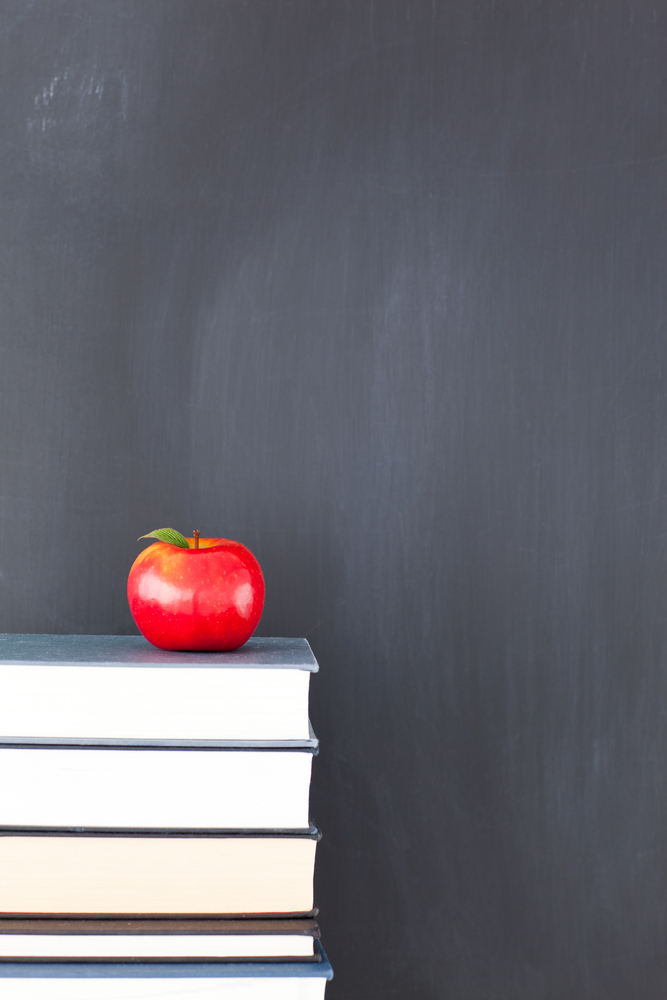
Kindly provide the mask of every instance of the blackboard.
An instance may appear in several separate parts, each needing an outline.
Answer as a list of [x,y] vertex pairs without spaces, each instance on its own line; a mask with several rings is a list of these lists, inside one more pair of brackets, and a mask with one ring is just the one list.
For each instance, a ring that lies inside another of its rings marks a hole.
[[316,883],[323,938],[336,972],[330,1000],[381,997],[420,1000],[618,1000],[663,998],[667,971],[667,666],[666,101],[667,9],[649,2],[500,0],[0,0],[0,543],[1,631],[132,634],[124,586],[141,534],[163,525],[241,540],[264,566],[268,596],[260,634],[307,636],[322,666],[313,686],[312,717],[323,748],[315,770],[313,815],[324,831]]

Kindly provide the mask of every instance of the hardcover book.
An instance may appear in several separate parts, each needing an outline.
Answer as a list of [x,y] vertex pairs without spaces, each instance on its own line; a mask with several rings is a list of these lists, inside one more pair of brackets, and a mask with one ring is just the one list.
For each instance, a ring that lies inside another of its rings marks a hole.
[[86,916],[115,915],[139,916],[208,915],[305,915],[313,912],[313,879],[316,843],[320,832],[315,830],[306,835],[156,835],[1,834],[0,839],[0,915]]
[[44,830],[52,829],[157,831],[162,830],[302,830],[309,830],[309,794],[313,750],[238,749],[126,747],[78,747],[53,745],[48,748],[25,745],[0,747],[0,828]]
[[323,1000],[327,981],[333,978],[333,970],[318,943],[321,962],[271,963],[148,963],[144,964],[120,963],[0,963],[0,993],[14,1000],[172,1000],[176,997],[180,1000]]
[[73,636],[4,634],[0,636],[0,744],[67,742],[82,745],[129,745],[235,746],[244,743],[313,748],[315,742],[308,721],[309,676],[319,668],[306,639],[252,638],[240,649],[227,653],[162,651],[139,636]]
[[120,961],[124,962],[169,961],[296,961],[321,961],[321,956],[315,945],[320,936],[317,923],[312,919],[235,920],[213,919],[128,920],[42,919],[0,919],[0,962],[13,961]]

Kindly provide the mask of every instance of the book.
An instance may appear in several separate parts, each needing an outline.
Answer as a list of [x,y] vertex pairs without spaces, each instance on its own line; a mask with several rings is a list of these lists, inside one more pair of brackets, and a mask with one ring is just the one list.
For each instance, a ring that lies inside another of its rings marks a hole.
[[154,748],[52,746],[48,748],[24,745],[0,747],[0,827],[42,830],[52,829],[121,830],[309,830],[308,804],[313,750]]
[[174,996],[181,1000],[323,1000],[327,981],[333,978],[333,971],[319,942],[316,946],[321,958],[320,962],[270,963],[148,963],[144,964],[120,963],[0,963],[0,992],[13,1000],[173,1000]]
[[314,828],[310,834],[266,835],[124,835],[3,833],[0,837],[0,915],[81,916],[121,915],[130,916],[194,916],[307,915],[313,912],[313,879],[316,843],[320,833]]
[[0,745],[74,742],[83,745],[137,745],[230,746],[246,743],[271,743],[287,747],[313,748],[314,740],[308,718],[309,675],[319,668],[306,639],[274,638],[253,638],[236,651],[224,653],[169,652],[155,648],[141,636],[41,635],[1,634],[0,639]]
[[314,945],[320,934],[314,919],[262,920],[221,920],[211,919],[131,920],[19,919],[0,919],[0,961],[143,961],[249,961],[321,961],[321,955]]

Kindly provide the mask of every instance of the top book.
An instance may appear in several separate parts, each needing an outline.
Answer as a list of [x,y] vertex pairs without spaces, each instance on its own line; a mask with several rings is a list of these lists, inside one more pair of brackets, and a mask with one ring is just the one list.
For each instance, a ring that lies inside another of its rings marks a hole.
[[0,634],[0,745],[70,743],[75,745],[256,746],[311,748],[317,745],[308,722],[309,675],[319,668],[307,641],[301,638],[253,638],[234,652],[169,652],[155,648],[140,636],[40,635]]

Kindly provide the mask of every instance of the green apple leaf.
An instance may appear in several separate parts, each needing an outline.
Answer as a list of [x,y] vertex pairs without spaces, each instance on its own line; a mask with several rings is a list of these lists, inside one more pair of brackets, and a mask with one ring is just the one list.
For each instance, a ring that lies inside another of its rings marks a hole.
[[177,531],[171,528],[161,528],[139,537],[138,541],[144,538],[155,538],[166,543],[183,548],[190,548],[187,539]]

